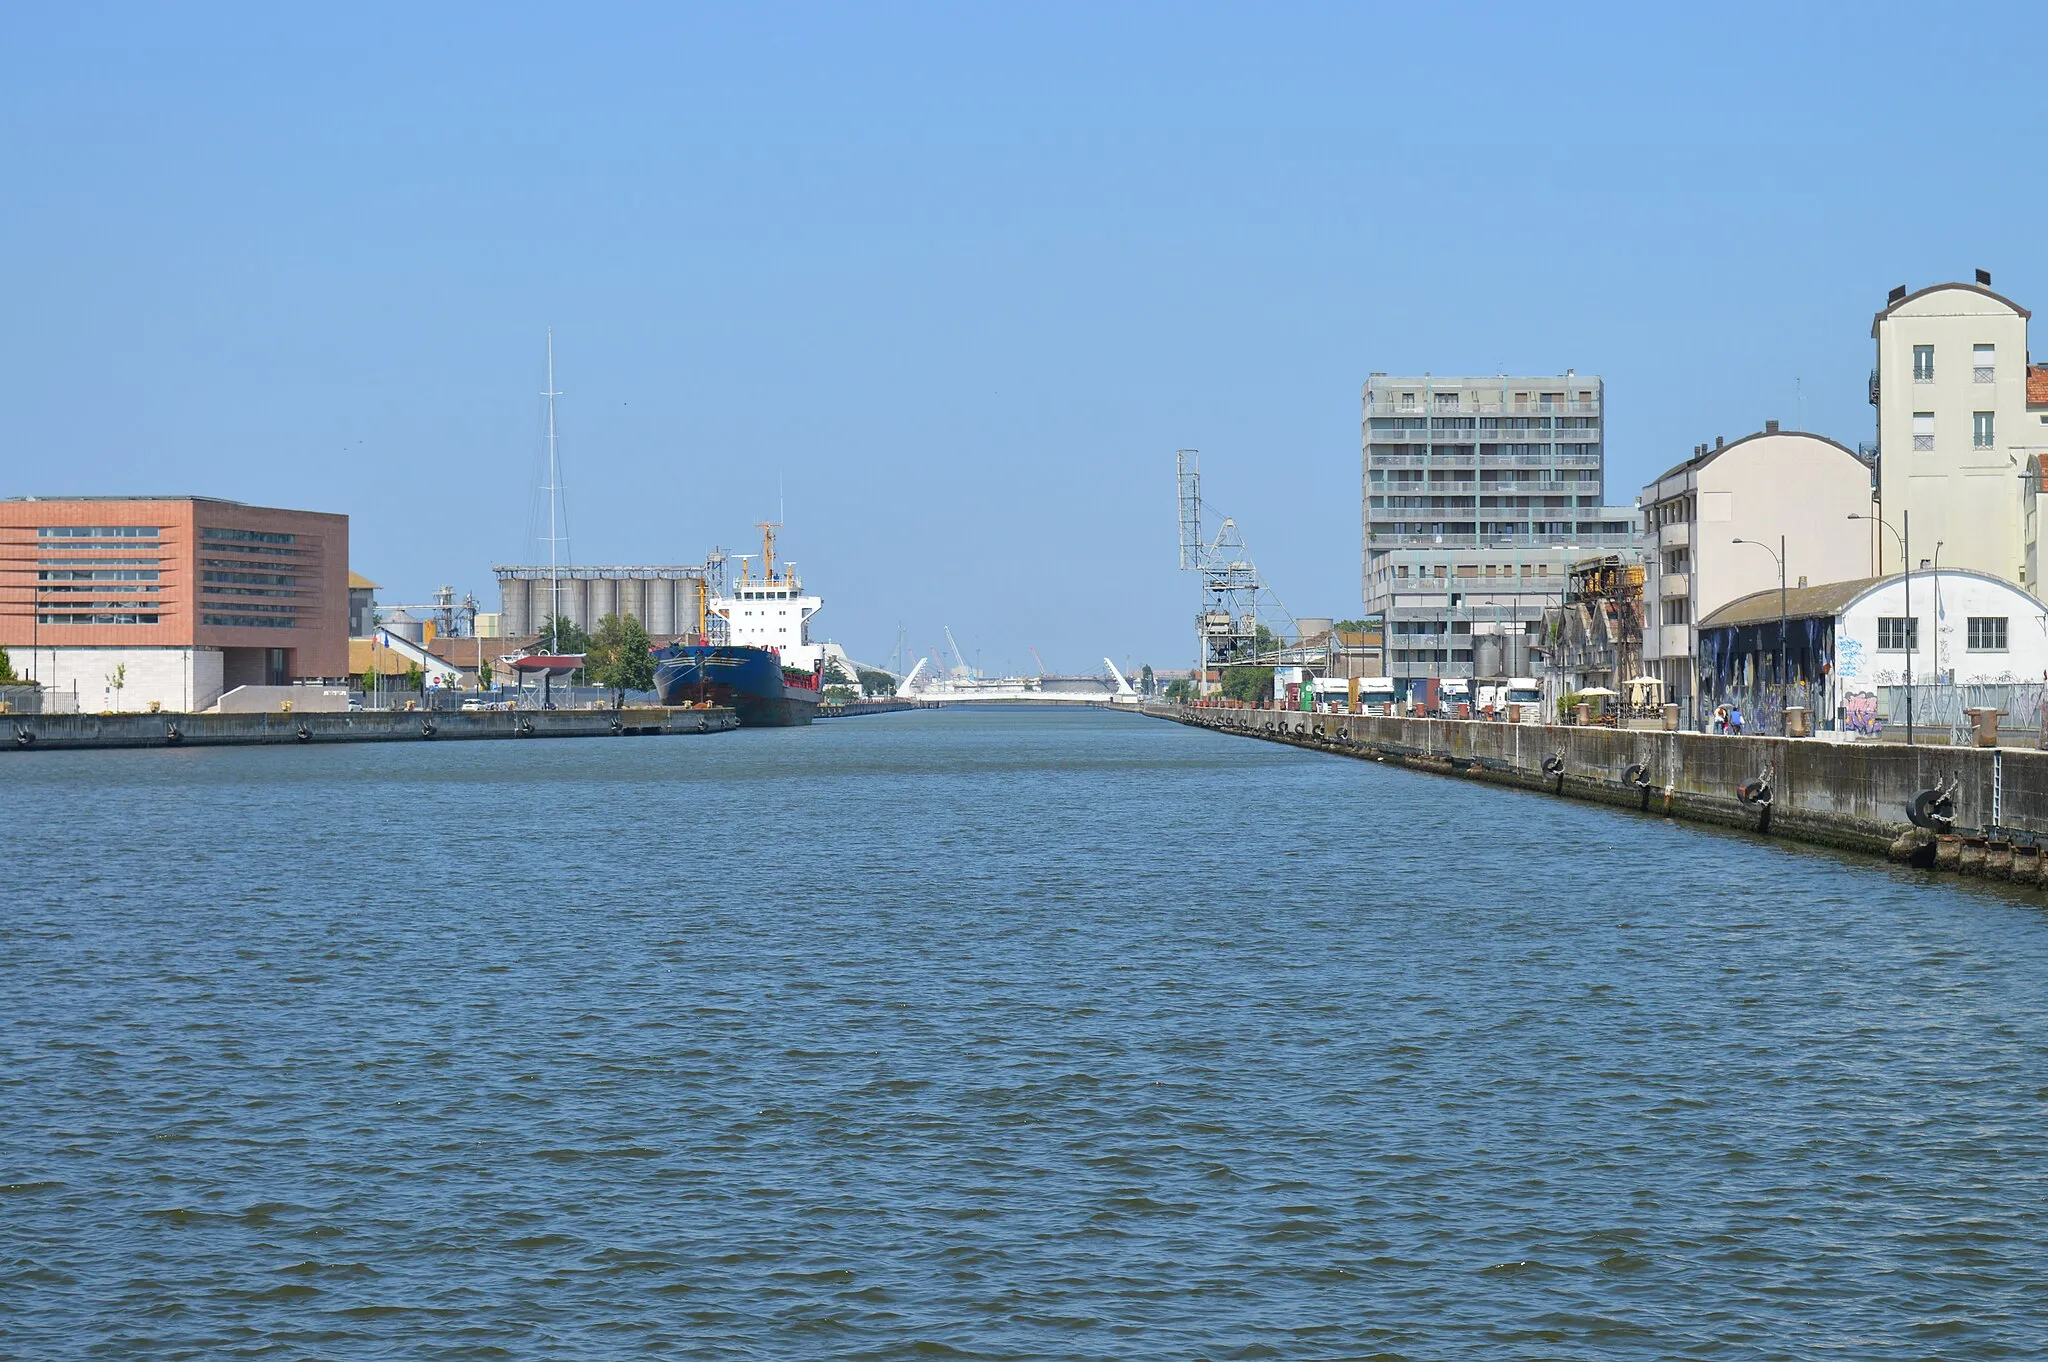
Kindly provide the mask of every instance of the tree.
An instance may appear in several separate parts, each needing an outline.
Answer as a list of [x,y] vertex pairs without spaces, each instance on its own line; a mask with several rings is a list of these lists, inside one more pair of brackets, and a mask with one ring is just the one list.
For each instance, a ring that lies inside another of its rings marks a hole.
[[821,695],[824,700],[839,703],[850,702],[859,699],[859,693],[849,686],[841,685],[825,688]]
[[823,665],[822,682],[828,686],[850,687],[855,684],[855,678],[847,673],[836,658],[826,658]]
[[4,647],[0,647],[0,684],[16,684],[20,681],[13,670],[10,657]]
[[585,673],[593,683],[613,690],[615,707],[622,706],[624,692],[628,690],[648,690],[654,687],[654,666],[651,641],[644,627],[636,617],[612,613],[601,618],[597,631],[583,651],[586,658]]
[[417,662],[413,662],[408,665],[404,678],[405,687],[414,691],[422,691],[424,687],[425,677],[424,671]]
[[551,655],[587,655],[592,642],[592,637],[571,619],[551,617],[543,623],[540,633],[540,641]]
[[1274,668],[1266,666],[1231,666],[1224,670],[1221,684],[1224,697],[1246,703],[1255,703],[1271,698],[1273,694]]
[[858,677],[861,693],[866,696],[884,696],[893,695],[898,684],[895,678],[888,673],[870,669],[859,670]]
[[1186,703],[1194,698],[1194,689],[1193,682],[1186,678],[1177,678],[1168,683],[1164,691],[1164,697],[1171,703]]
[[125,689],[126,681],[126,668],[124,663],[118,665],[106,678],[107,686],[114,694],[114,706],[117,710],[120,706],[120,694]]
[[491,689],[493,682],[493,674],[489,658],[479,660],[478,672],[479,688],[485,690]]

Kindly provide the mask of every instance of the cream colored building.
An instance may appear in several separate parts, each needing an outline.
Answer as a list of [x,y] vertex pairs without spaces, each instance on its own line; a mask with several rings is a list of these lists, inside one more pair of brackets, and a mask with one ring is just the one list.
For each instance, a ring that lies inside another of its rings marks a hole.
[[1872,576],[1868,526],[1848,517],[1872,513],[1871,469],[1848,447],[1818,434],[1781,431],[1770,421],[1762,431],[1732,442],[1698,446],[1691,457],[1645,487],[1640,500],[1645,538],[1643,671],[1664,681],[1666,698],[1696,719],[1698,622],[1728,602],[1779,585],[1778,553],[1782,542],[1787,588]]
[[[2042,449],[2044,429],[2027,412],[2027,310],[1991,290],[1989,272],[1977,271],[1977,282],[1934,285],[1912,293],[1897,287],[1872,323],[1878,363],[1871,382],[1871,399],[1878,412],[1880,514],[1896,530],[1909,530],[1914,559],[1933,562],[1938,544],[1940,566],[1971,569],[2018,582],[2026,572],[2022,485],[2029,454]],[[1867,528],[1885,575],[1901,568],[1901,538],[1874,525]]]

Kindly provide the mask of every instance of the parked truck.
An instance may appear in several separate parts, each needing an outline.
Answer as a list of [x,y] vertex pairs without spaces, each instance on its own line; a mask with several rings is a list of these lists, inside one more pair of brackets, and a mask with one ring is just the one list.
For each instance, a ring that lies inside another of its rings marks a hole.
[[1522,722],[1542,722],[1541,709],[1542,691],[1538,679],[1533,677],[1485,678],[1476,684],[1477,712],[1495,719],[1517,719]]

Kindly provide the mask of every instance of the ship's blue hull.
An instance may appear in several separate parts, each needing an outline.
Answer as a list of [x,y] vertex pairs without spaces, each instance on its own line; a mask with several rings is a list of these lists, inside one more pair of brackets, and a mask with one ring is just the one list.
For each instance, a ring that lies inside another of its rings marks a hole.
[[815,715],[821,692],[785,682],[779,657],[767,649],[745,646],[716,646],[677,644],[655,651],[655,688],[662,705],[687,705],[703,701],[732,707],[743,727],[777,727],[809,724]]

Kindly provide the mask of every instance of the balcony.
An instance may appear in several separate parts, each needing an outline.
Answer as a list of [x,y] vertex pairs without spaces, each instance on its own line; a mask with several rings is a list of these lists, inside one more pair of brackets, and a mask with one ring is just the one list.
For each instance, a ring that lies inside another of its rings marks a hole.
[[1689,522],[1679,521],[1661,527],[1658,532],[1658,548],[1663,549],[1689,546],[1691,542]]
[[1973,383],[1986,384],[1995,383],[1995,367],[1985,366],[1973,367]]
[[1690,597],[1690,580],[1689,573],[1679,572],[1668,572],[1661,575],[1658,594],[1660,598]]

